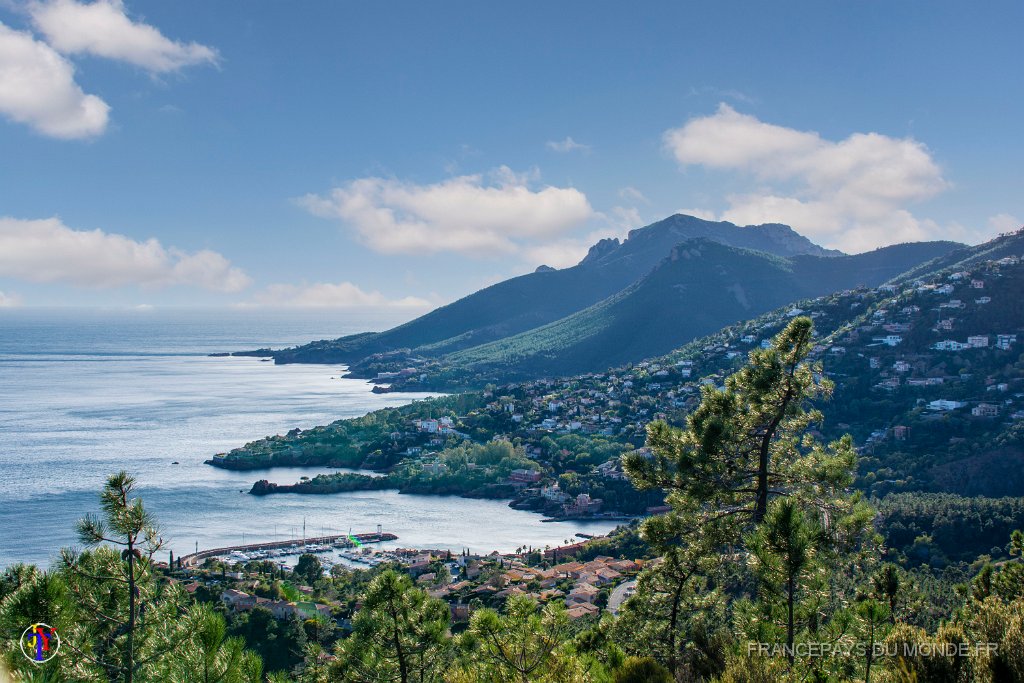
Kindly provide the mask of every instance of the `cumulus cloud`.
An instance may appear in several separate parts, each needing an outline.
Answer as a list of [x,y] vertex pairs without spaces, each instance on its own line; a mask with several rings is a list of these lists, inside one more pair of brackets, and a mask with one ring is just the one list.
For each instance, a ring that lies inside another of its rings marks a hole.
[[12,293],[6,293],[0,290],[0,308],[10,308],[19,306],[21,302],[19,297]]
[[48,43],[63,54],[88,54],[129,63],[155,73],[167,73],[192,65],[218,62],[218,53],[214,49],[195,42],[185,43],[169,39],[153,26],[132,20],[127,16],[123,2],[119,0],[100,0],[86,5],[71,0],[53,0],[49,2],[35,2],[28,7],[34,25],[46,38]]
[[323,195],[310,194],[298,199],[298,204],[317,216],[339,219],[352,228],[360,240],[374,250],[385,253],[427,253],[451,251],[475,255],[509,254],[519,252],[525,243],[556,238],[594,215],[586,196],[577,189],[546,186],[535,188],[538,173],[518,174],[503,166],[491,173],[489,180],[478,174],[460,176],[431,184],[419,184],[386,178],[372,177],[353,180]]
[[351,282],[319,283],[308,285],[275,284],[270,286],[255,296],[253,301],[244,306],[308,308],[383,307],[427,308],[431,306],[431,302],[425,299],[411,296],[398,299],[390,299],[378,291],[367,292]]
[[73,65],[46,44],[35,39],[29,33],[13,30],[0,22],[0,113],[13,121],[29,125],[47,136],[68,139],[92,137],[103,132],[107,126],[109,106],[97,96],[85,93],[75,81]]
[[592,149],[590,145],[583,144],[576,141],[571,137],[567,136],[564,140],[558,141],[550,141],[546,142],[546,147],[556,152],[565,153],[576,151],[589,151]]
[[57,218],[30,220],[0,217],[0,277],[9,277],[32,282],[64,282],[76,285],[101,288],[134,285],[157,287],[176,285],[192,285],[215,291],[236,292],[250,285],[250,278],[218,253],[206,250],[190,253],[173,248],[165,248],[156,238],[141,242],[122,235],[107,233],[100,230],[81,231],[68,228]]
[[916,218],[907,207],[937,194],[950,187],[928,148],[911,138],[895,138],[876,133],[855,133],[839,141],[828,140],[816,133],[766,123],[722,103],[714,115],[692,119],[679,128],[666,131],[663,142],[680,164],[745,173],[757,184],[751,191],[728,196],[729,207],[718,217],[738,224],[784,222],[823,244],[850,251],[860,251],[884,244],[941,237],[942,229],[933,222]]

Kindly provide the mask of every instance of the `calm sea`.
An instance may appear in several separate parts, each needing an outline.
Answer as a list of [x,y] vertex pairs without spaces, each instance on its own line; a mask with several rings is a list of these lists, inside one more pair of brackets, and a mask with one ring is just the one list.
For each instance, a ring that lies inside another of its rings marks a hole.
[[295,468],[243,473],[227,472],[202,464],[211,455],[259,437],[312,426],[425,397],[421,394],[373,395],[364,381],[341,379],[343,366],[279,365],[250,358],[209,358],[211,352],[291,345],[365,330],[384,329],[403,321],[395,312],[140,311],[0,310],[0,567],[17,562],[50,563],[60,547],[75,544],[73,522],[84,514],[98,510],[97,493],[107,475],[123,468],[137,475],[147,507],[156,515],[170,547],[177,555],[201,548],[300,536],[303,524],[310,533],[375,531],[377,524],[399,536],[398,546],[507,551],[521,545],[558,545],[579,531],[599,534],[611,528],[610,523],[542,523],[538,515],[512,510],[503,502],[377,492],[316,496],[286,495],[257,497],[242,493],[258,478],[287,483],[323,470]]

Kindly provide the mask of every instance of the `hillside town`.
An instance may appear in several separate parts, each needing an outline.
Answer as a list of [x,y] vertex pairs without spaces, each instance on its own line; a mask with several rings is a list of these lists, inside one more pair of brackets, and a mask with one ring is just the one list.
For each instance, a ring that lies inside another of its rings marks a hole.
[[[313,544],[303,547],[297,566],[269,560],[244,561],[230,556],[207,558],[203,565],[193,567],[160,563],[170,582],[179,585],[197,600],[218,604],[231,623],[253,619],[255,611],[284,624],[297,624],[294,630],[331,634],[331,639],[349,631],[363,604],[359,598],[352,599],[348,588],[361,585],[380,572],[391,567],[407,575],[427,595],[447,602],[453,630],[465,628],[474,611],[484,607],[499,608],[512,595],[526,596],[542,604],[559,602],[571,621],[596,621],[604,611],[615,614],[635,589],[637,573],[658,560],[646,559],[647,553],[631,559],[628,543],[616,543],[616,538],[636,539],[636,529],[623,527],[606,538],[589,539],[553,548],[522,548],[513,553],[485,555],[434,550],[365,546],[356,551],[336,551]],[[611,550],[616,556],[600,554],[601,550]]]

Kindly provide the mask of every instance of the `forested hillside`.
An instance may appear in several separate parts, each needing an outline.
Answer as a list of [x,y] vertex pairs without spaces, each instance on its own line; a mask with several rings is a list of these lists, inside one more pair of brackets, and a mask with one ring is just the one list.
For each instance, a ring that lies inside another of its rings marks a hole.
[[886,281],[919,262],[950,250],[952,243],[929,243],[898,245],[854,256],[819,256],[773,257],[764,253],[733,248],[703,239],[681,243],[650,274],[620,293],[570,317],[525,333],[444,357],[442,363],[471,372],[484,372],[511,379],[588,372],[656,356],[739,320],[751,318],[786,303],[860,285],[873,286]]

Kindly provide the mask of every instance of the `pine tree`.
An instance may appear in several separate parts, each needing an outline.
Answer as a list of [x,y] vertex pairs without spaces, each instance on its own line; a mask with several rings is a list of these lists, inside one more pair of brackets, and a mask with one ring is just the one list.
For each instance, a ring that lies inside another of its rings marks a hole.
[[227,628],[223,617],[208,604],[191,605],[182,619],[193,636],[175,651],[175,655],[168,663],[164,674],[167,680],[194,681],[198,683],[235,683],[256,682],[262,679],[262,662],[258,656],[246,650],[242,638],[227,638]]
[[76,612],[76,622],[63,640],[63,645],[76,654],[78,659],[71,665],[81,671],[90,668],[102,670],[109,679],[130,683],[143,678],[190,636],[187,629],[178,627],[176,620],[186,601],[180,590],[157,581],[153,571],[152,556],[164,546],[155,522],[139,498],[133,497],[136,480],[123,471],[109,477],[100,495],[102,516],[88,514],[77,523],[79,540],[91,550],[80,553],[63,549],[60,568]]
[[56,628],[61,637],[59,654],[42,666],[11,655],[7,662],[19,680],[60,680],[102,683],[161,681],[219,683],[255,683],[263,677],[260,657],[243,649],[240,639],[227,639],[223,619],[208,606],[195,606],[180,588],[165,581],[155,573],[152,558],[162,544],[154,521],[138,498],[133,497],[135,480],[123,472],[110,477],[101,493],[102,516],[87,516],[77,524],[81,541],[91,548],[81,552],[65,549],[56,568],[48,573],[22,566],[13,567],[0,576],[0,641],[4,654],[20,652],[15,638],[27,624],[40,620]]
[[1009,547],[1009,552],[1011,556],[1014,556],[1021,560],[1024,560],[1024,532],[1018,529],[1012,532]]
[[421,590],[414,588],[409,577],[389,569],[374,578],[369,585],[360,610],[353,621],[353,634],[338,645],[336,652],[338,660],[332,673],[347,681],[418,683],[439,680],[450,655],[447,634],[450,616],[448,607],[444,602],[429,597]]
[[304,581],[311,586],[317,581],[323,578],[323,568],[319,558],[315,555],[308,553],[304,553],[299,557],[293,572],[296,576]]
[[[653,655],[675,673],[685,661],[688,668],[710,676],[720,671],[720,660],[716,633],[724,624],[724,595],[713,584],[721,585],[721,545],[716,533],[704,534],[699,530],[679,529],[675,526],[685,521],[682,516],[665,515],[649,519],[645,532],[662,558],[660,562],[643,571],[638,578],[633,597],[626,601],[616,623],[616,633],[628,652],[640,656]],[[674,542],[684,532],[688,541],[684,544]]]
[[872,578],[873,596],[887,605],[890,619],[895,624],[899,598],[904,589],[900,576],[899,568],[891,563],[885,563],[875,574]]
[[823,532],[816,522],[806,517],[793,499],[780,499],[771,506],[763,524],[749,537],[747,544],[755,561],[755,572],[759,580],[759,595],[770,617],[776,616],[781,608],[783,625],[785,629],[786,655],[790,662],[794,662],[794,643],[801,616],[800,603],[817,567],[817,550],[824,540]]
[[530,598],[520,595],[513,595],[508,598],[502,613],[487,608],[475,612],[461,644],[466,657],[455,681],[504,681],[524,683],[553,681],[568,682],[586,680],[580,661],[570,649],[570,626],[564,605],[557,600],[540,607]]
[[811,349],[813,327],[810,318],[796,318],[774,339],[770,348],[752,351],[747,365],[726,379],[724,388],[703,387],[701,405],[688,417],[686,429],[675,429],[659,421],[648,426],[648,445],[654,453],[652,459],[636,453],[625,458],[625,469],[638,488],[667,490],[672,507],[699,513],[694,525],[733,521],[758,523],[764,518],[771,497],[797,495],[828,511],[842,490],[851,484],[855,453],[849,436],[828,444],[819,443],[810,433],[811,427],[823,419],[819,410],[807,407],[811,401],[828,399],[834,385],[820,376],[820,369],[806,362]]
[[870,683],[872,666],[875,656],[875,644],[884,639],[890,622],[890,611],[885,603],[872,599],[868,599],[856,604],[856,614],[860,621],[860,636],[865,647],[865,683]]
[[672,683],[674,679],[669,670],[650,657],[642,658],[632,657],[627,659],[623,666],[614,673],[612,679],[612,683]]
[[[872,565],[870,544],[878,539],[869,529],[873,511],[859,496],[849,494],[856,458],[849,435],[826,445],[813,436],[813,427],[824,419],[813,403],[830,397],[832,385],[809,360],[814,330],[809,318],[797,318],[776,336],[769,348],[752,351],[748,364],[727,378],[722,389],[704,386],[701,404],[688,417],[684,430],[653,422],[648,428],[649,455],[633,453],[624,460],[627,473],[638,488],[666,490],[670,512],[644,521],[640,533],[664,561],[642,573],[635,596],[627,604],[622,617],[654,647],[653,653],[678,676],[713,677],[759,663],[727,661],[728,612],[736,609],[754,616],[737,630],[762,643],[772,623],[778,622],[790,651],[802,626],[814,631],[849,618],[828,593],[818,556],[826,553],[833,566],[843,562],[861,572]],[[758,604],[733,603],[735,597],[754,590]]]
[[[30,624],[41,622],[55,628],[62,637],[73,621],[68,605],[66,586],[57,572],[42,572],[34,566],[20,564],[9,567],[0,577],[0,674],[4,671],[4,663],[12,673],[23,676],[27,680],[59,680],[63,657],[57,657],[44,664],[30,662],[22,656],[19,640],[25,628]],[[0,680],[8,680],[0,675]]]

